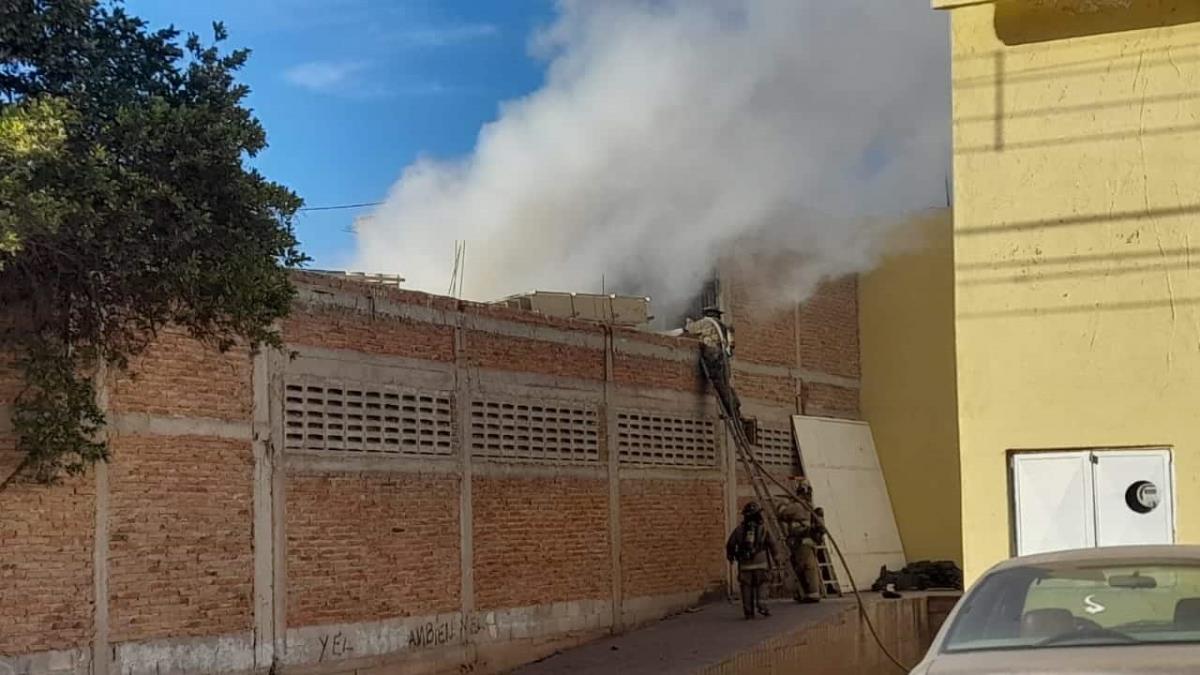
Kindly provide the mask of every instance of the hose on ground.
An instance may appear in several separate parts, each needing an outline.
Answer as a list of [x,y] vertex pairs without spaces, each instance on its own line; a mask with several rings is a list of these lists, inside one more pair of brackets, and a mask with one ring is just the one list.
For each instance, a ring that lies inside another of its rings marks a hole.
[[825,526],[824,518],[818,513],[814,507],[794,497],[790,489],[761,467],[756,458],[752,460],[761,473],[777,486],[784,490],[790,499],[808,510],[811,516],[825,533],[846,573],[850,588],[855,598],[859,612],[867,626],[872,637],[877,645],[890,662],[903,672],[907,673],[912,669],[905,665],[889,650],[880,637],[867,611],[846,559],[835,539]]

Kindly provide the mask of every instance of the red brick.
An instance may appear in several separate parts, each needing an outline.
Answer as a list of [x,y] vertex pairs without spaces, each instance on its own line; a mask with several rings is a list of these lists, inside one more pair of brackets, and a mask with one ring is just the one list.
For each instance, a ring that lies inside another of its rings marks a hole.
[[621,550],[623,593],[625,597],[671,594],[720,588],[724,584],[726,567],[724,554],[725,532],[723,487],[719,481],[623,479],[620,486]]
[[168,416],[202,417],[229,420],[249,420],[252,405],[251,360],[248,348],[236,347],[223,353],[192,338],[179,328],[160,331],[155,342],[141,355],[132,361],[128,371],[115,373],[110,398],[110,409],[115,412],[134,412]]
[[857,277],[851,276],[824,284],[800,307],[800,366],[807,370],[853,378],[860,377],[860,362],[857,291]]
[[854,419],[861,419],[859,389],[813,382],[803,382],[802,390],[803,413],[807,415]]
[[[91,473],[85,476],[65,479],[61,484],[50,486],[29,483],[18,478],[0,493],[0,654],[22,654],[57,649],[69,649],[88,645],[92,634],[94,607],[92,561],[94,548],[95,478]],[[12,437],[0,439],[0,480],[19,462]]]
[[354,350],[372,354],[389,355],[451,363],[454,359],[454,329],[448,326],[433,325],[381,314],[373,315],[351,309],[332,307],[318,307],[298,306],[284,322],[282,331],[284,340],[289,345],[341,350]]
[[735,349],[737,359],[756,363],[785,366],[792,366],[796,364],[797,347],[796,314],[792,306],[766,301],[761,290],[757,292],[743,283],[733,283],[731,290],[731,315],[729,319],[735,330]]
[[466,357],[470,364],[481,368],[536,373],[565,377],[599,380],[604,380],[605,357],[603,350],[539,340],[518,338],[479,331],[467,331],[464,338]]
[[110,475],[109,607],[111,638],[115,641],[222,634],[252,629],[253,588],[252,513],[252,454],[250,441],[191,436],[169,437],[119,436],[113,439]]
[[334,623],[347,623],[454,611],[460,607],[459,484],[458,477],[341,473],[289,476],[287,488],[287,622],[289,627]]
[[693,348],[690,353],[696,355],[696,360],[687,362],[629,355],[620,353],[615,354],[613,360],[614,380],[619,383],[652,388],[669,389],[692,392],[704,392],[706,384],[699,368],[699,351]]
[[588,599],[609,599],[611,591],[611,570],[608,530],[608,489],[604,480],[573,478],[479,478],[473,480],[475,589],[477,606],[484,610]]
[[773,403],[795,408],[796,403],[796,384],[792,377],[740,372],[735,371],[734,386],[742,400],[754,400]]

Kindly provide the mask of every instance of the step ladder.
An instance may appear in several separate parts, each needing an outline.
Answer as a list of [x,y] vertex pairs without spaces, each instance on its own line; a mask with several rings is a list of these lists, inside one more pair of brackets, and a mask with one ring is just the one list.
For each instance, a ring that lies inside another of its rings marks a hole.
[[[779,483],[769,476],[766,469],[758,460],[757,448],[748,438],[741,419],[735,412],[732,402],[727,399],[702,358],[700,367],[716,393],[724,420],[737,448],[738,457],[751,483],[757,500],[763,508],[764,521],[774,542],[773,553],[781,571],[784,588],[789,595],[798,596],[802,588],[796,571],[791,564],[791,557],[782,528],[777,518],[776,499],[794,499],[793,495],[787,493],[780,495],[772,493],[772,486]],[[823,540],[815,547],[822,584],[822,596],[839,598],[842,594],[830,553]],[[802,467],[798,449],[793,439],[793,448],[797,465]],[[724,369],[728,374],[728,359]],[[728,388],[732,393],[732,383]]]

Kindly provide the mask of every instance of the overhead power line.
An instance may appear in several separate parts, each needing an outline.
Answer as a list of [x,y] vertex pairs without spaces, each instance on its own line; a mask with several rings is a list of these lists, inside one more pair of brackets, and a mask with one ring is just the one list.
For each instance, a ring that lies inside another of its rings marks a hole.
[[370,202],[336,205],[307,207],[303,207],[297,210],[304,212],[313,211],[345,210],[350,209],[364,208],[382,205],[384,201]]

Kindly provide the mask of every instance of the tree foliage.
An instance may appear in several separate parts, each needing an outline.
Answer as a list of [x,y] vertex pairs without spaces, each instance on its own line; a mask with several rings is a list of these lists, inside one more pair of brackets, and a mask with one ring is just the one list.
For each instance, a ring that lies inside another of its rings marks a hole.
[[304,263],[291,223],[302,201],[285,187],[269,181],[245,163],[266,146],[265,130],[244,103],[249,89],[234,78],[249,56],[246,50],[221,51],[225,29],[216,23],[212,45],[191,34],[184,40],[175,29],[154,30],[113,2],[98,0],[0,0],[0,351],[16,353],[27,383],[13,410],[26,470],[43,481],[84,469],[107,454],[96,438],[105,419],[96,404],[91,376],[102,363],[122,368],[167,324],[183,325],[195,336],[224,349],[239,341],[278,343],[271,324],[287,312],[294,292],[285,268]]

